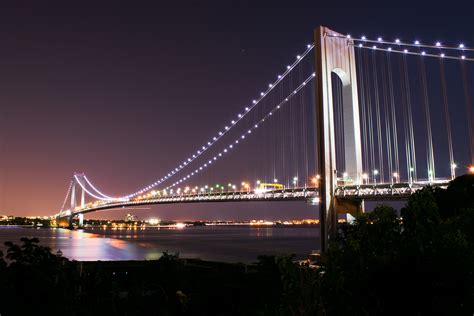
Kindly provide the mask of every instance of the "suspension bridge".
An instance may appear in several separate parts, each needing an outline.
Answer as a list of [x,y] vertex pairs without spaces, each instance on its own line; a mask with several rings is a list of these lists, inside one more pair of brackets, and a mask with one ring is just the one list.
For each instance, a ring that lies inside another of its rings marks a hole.
[[445,186],[459,173],[474,172],[474,139],[470,73],[474,59],[474,49],[464,44],[424,43],[418,40],[409,40],[357,37],[338,33],[322,26],[314,30],[314,40],[266,86],[264,90],[219,128],[216,132],[160,177],[134,192],[117,196],[108,195],[94,185],[85,174],[75,173],[69,185],[66,196],[56,218],[66,219],[70,226],[77,217],[81,227],[84,214],[101,210],[155,204],[218,202],[303,201],[319,207],[321,227],[321,251],[325,250],[329,239],[335,234],[338,214],[364,212],[364,201],[386,201],[407,199],[412,193],[426,186]]

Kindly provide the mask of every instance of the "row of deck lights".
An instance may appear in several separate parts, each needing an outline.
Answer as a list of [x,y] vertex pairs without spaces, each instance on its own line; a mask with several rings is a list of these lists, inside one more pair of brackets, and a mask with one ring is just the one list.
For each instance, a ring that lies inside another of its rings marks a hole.
[[[399,173],[397,172],[393,172],[392,175],[391,180],[391,184],[398,183],[399,181]],[[363,184],[369,184],[369,182],[370,178],[368,173],[364,173],[362,174]],[[456,175],[455,174],[455,169],[457,168],[457,164],[453,163],[452,165],[451,163],[451,173],[452,179],[454,179]],[[377,183],[377,176],[380,172],[376,169],[372,171],[374,183],[375,186]],[[413,183],[413,175],[414,169],[412,166],[409,170],[409,180],[410,184]],[[428,169],[428,178],[430,182],[434,180],[432,175],[433,175],[432,171]],[[469,173],[474,174],[474,165],[468,167],[468,169]],[[343,174],[343,179],[347,179],[349,173],[345,172]]]
[[[243,181],[245,182],[241,182],[240,189],[242,190],[237,191],[239,185],[228,183],[227,188],[223,185],[217,184],[213,186],[206,185],[201,187],[197,186],[192,188],[188,186],[183,189],[182,188],[172,189],[165,189],[161,191],[152,191],[145,195],[141,195],[136,198],[138,200],[149,198],[173,195],[190,195],[211,194],[217,192],[223,193],[236,192],[241,192],[246,191],[248,194],[252,189],[251,183]],[[317,175],[311,179],[311,183],[316,186],[320,179],[320,175]],[[298,187],[298,177],[293,177],[292,180],[295,189]],[[261,180],[256,180],[256,188],[263,182]],[[273,182],[278,184],[278,179],[274,177]]]

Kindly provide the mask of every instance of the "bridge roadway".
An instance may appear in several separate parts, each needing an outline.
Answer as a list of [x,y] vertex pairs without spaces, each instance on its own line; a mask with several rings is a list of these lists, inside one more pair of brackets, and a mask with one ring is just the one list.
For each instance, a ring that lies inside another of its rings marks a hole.
[[[309,187],[305,188],[298,188],[279,190],[272,190],[263,192],[253,191],[217,192],[212,193],[190,194],[184,194],[169,196],[164,196],[126,201],[118,201],[108,202],[104,201],[82,208],[77,208],[73,215],[83,214],[96,211],[134,206],[161,204],[194,203],[223,202],[246,202],[269,201],[306,201],[312,204],[318,204],[319,191],[317,187]],[[445,180],[433,182],[426,182],[383,184],[374,185],[374,184],[355,185],[339,186],[336,190],[336,198],[343,200],[389,201],[405,200],[412,194],[418,190],[428,185],[445,188],[449,181]],[[56,215],[59,217],[66,217],[72,214],[68,211]]]

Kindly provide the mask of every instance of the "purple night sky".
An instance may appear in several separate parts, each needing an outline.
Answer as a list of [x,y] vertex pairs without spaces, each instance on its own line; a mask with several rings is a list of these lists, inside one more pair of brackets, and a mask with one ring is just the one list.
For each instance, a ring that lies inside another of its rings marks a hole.
[[[133,192],[160,177],[202,143],[246,104],[298,53],[312,40],[313,29],[319,25],[326,25],[342,33],[404,38],[411,40],[417,37],[431,41],[438,40],[474,44],[473,4],[466,1],[466,6],[449,8],[411,4],[410,8],[379,7],[361,4],[326,6],[314,1],[154,1],[126,2],[14,1],[0,6],[0,215],[52,215],[59,210],[73,172],[83,172],[104,192],[118,195]],[[300,203],[197,204],[156,206],[143,210],[118,210],[93,213],[85,217],[120,218],[128,211],[141,218],[155,216],[164,219],[281,219],[314,218],[317,214],[316,208]],[[220,181],[242,181],[247,179],[224,179]]]

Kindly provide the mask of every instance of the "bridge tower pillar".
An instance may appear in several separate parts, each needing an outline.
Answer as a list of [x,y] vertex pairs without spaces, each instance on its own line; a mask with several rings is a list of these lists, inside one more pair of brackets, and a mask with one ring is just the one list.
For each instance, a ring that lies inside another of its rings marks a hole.
[[68,219],[69,228],[72,228],[73,226],[73,222],[74,214],[76,207],[76,182],[74,181],[71,188],[71,194],[70,207],[70,211],[71,213]]
[[82,209],[85,205],[85,191],[83,188],[81,191],[81,207]]
[[344,153],[346,165],[344,170],[355,184],[361,184],[362,170],[362,161],[359,110],[354,43],[350,38],[321,26],[315,29],[314,36],[315,42],[316,88],[317,136],[318,142],[317,155],[319,159],[319,171],[321,176],[320,191],[320,216],[321,238],[321,251],[327,251],[328,241],[337,234],[337,214],[340,210],[335,195],[337,185],[334,116],[332,82],[331,77],[334,72],[342,82],[343,117],[345,146]]

